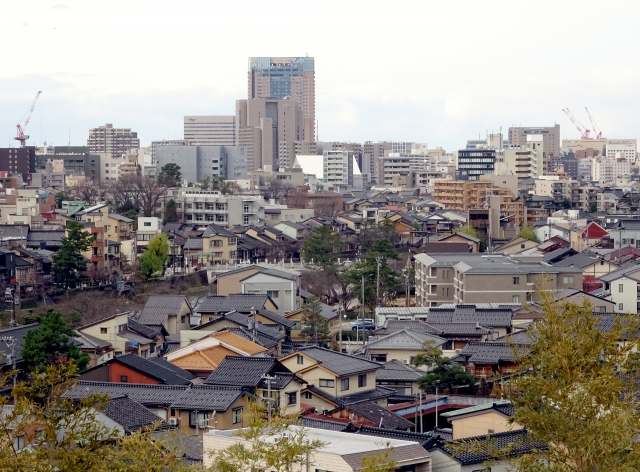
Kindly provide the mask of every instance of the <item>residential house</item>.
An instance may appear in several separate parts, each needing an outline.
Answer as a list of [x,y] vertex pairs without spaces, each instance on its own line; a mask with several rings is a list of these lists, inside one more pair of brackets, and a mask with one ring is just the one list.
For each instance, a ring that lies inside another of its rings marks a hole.
[[142,357],[153,356],[162,346],[164,339],[161,327],[157,330],[141,324],[132,319],[129,312],[125,312],[104,318],[77,328],[79,335],[86,338],[83,342],[88,342],[87,346],[90,350],[93,338],[108,342],[113,350],[107,350],[101,355],[95,359],[97,365],[110,359],[115,355],[126,353],[134,353]]
[[629,266],[624,266],[600,277],[600,280],[605,283],[603,289],[605,298],[615,303],[614,310],[617,313],[625,313],[638,314],[640,305],[639,287],[640,279],[640,264],[633,264]]
[[283,409],[287,415],[297,413],[301,410],[301,391],[307,382],[295,374],[275,358],[267,357],[249,357],[227,356],[216,368],[205,381],[205,385],[224,386],[233,386],[240,387],[256,396],[265,399],[270,399],[271,407],[275,409]]
[[126,395],[110,397],[105,408],[95,412],[95,421],[101,423],[112,431],[116,432],[118,436],[123,436],[135,433],[140,431],[159,430],[168,429],[169,425],[157,415],[142,405],[129,398]]
[[[307,339],[301,336],[300,333],[304,328],[304,321],[303,320],[305,316],[304,305],[303,307],[297,310],[292,311],[284,315],[285,318],[294,323],[294,325],[291,329],[291,341],[303,341]],[[326,320],[329,325],[330,332],[333,334],[337,333],[339,330],[340,319],[339,314],[336,309],[321,302],[321,307],[320,316]]]
[[523,428],[517,423],[510,423],[510,419],[513,414],[514,409],[509,401],[495,401],[497,402],[487,403],[457,410],[441,413],[440,417],[445,418],[451,424],[453,440],[476,436],[506,432]]
[[136,253],[138,256],[144,252],[150,240],[154,238],[157,234],[161,232],[161,220],[156,217],[137,217],[136,244]]
[[65,236],[65,230],[30,230],[27,236],[26,243],[26,247],[30,249],[43,249],[52,251],[56,251],[62,247],[61,239]]
[[391,411],[386,409],[372,401],[361,401],[359,402],[346,404],[337,408],[325,415],[331,418],[337,418],[348,419],[353,422],[365,425],[383,427],[394,430],[401,430],[408,431],[415,427],[413,423]]
[[[228,356],[257,356],[266,354],[267,349],[228,330],[224,330],[210,334],[189,344],[185,339],[185,346],[167,353],[164,357],[170,362],[200,378],[206,379],[216,367]],[[200,337],[204,333],[195,331]]]
[[79,378],[83,380],[118,383],[132,383],[178,385],[189,385],[195,377],[191,373],[179,368],[161,357],[143,358],[134,354],[128,353],[113,358],[99,365],[83,371]]
[[[381,364],[357,357],[319,347],[304,347],[280,359],[283,365],[301,377],[309,384],[304,393],[304,402],[320,411],[328,409],[332,410],[341,403],[370,400],[374,399],[386,407],[386,399],[394,391],[386,391],[381,395],[376,386],[376,371],[381,368]],[[332,401],[332,397],[339,401]]]
[[247,407],[246,398],[252,396],[240,388],[236,387],[197,385],[165,385],[99,382],[79,380],[76,386],[63,394],[63,398],[77,399],[92,394],[108,395],[116,398],[125,395],[132,400],[143,405],[171,426],[176,427],[181,431],[190,434],[202,434],[207,428],[224,429],[234,429],[247,426],[246,420],[243,420],[242,414]]
[[206,263],[210,265],[213,264],[228,264],[236,261],[238,257],[238,239],[237,235],[215,224],[209,224],[199,238],[189,238],[183,247],[184,255],[188,259],[191,266],[202,266]]
[[537,242],[518,236],[511,240],[495,248],[495,252],[499,254],[515,254],[538,246]]
[[408,364],[396,360],[392,360],[383,364],[382,368],[376,370],[376,385],[381,387],[393,389],[397,395],[414,396],[420,393],[418,379],[424,376],[425,372],[418,369]]
[[189,329],[190,325],[190,318],[193,311],[187,297],[180,295],[151,295],[148,299],[139,317],[138,322],[160,332],[164,328],[168,334],[179,334],[181,330]]
[[0,330],[0,372],[5,373],[13,368],[14,362],[16,367],[22,371],[25,371],[25,363],[22,354],[26,333],[38,327],[40,323],[33,323]]
[[79,331],[75,332],[74,340],[81,352],[88,354],[90,356],[90,360],[87,366],[90,368],[102,364],[110,359],[115,355],[115,351],[110,342],[101,339]]
[[528,349],[528,344],[520,344],[514,345],[514,343],[506,341],[500,342],[471,342],[467,344],[453,360],[464,367],[467,371],[473,374],[478,378],[489,379],[494,377],[511,373],[515,371],[518,367],[514,351],[516,348],[521,349]]
[[365,358],[374,361],[384,363],[393,360],[401,362],[408,365],[415,365],[415,357],[425,348],[425,343],[429,343],[432,347],[441,347],[448,341],[444,338],[426,333],[409,329],[402,329],[372,341],[368,341],[362,349],[362,353]]
[[249,312],[253,309],[264,309],[271,312],[278,312],[278,307],[268,295],[264,294],[236,293],[227,295],[210,295],[201,300],[194,309],[194,312],[201,317],[201,323],[212,321],[227,313],[232,311]]
[[283,314],[300,308],[301,304],[299,297],[300,274],[295,271],[271,269],[255,265],[240,268],[216,275],[217,295],[228,295],[234,293],[267,294],[278,307],[278,313]]
[[476,253],[480,252],[480,239],[462,232],[458,232],[450,235],[439,238],[437,241],[441,243],[466,243],[468,246],[468,252],[472,253]]

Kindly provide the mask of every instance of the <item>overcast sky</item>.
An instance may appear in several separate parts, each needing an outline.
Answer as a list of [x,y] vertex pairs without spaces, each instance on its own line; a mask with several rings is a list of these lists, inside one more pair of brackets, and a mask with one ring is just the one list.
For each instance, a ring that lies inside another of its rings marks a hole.
[[568,106],[581,122],[588,123],[584,106],[588,107],[607,138],[637,138],[640,121],[640,33],[638,29],[640,1],[408,1],[378,2],[332,1],[135,1],[0,1],[0,147],[14,146],[15,127],[39,89],[43,91],[28,129],[31,144],[51,143],[85,145],[89,128],[107,123],[136,130],[144,146],[159,138],[182,139],[183,115],[234,114],[235,100],[246,98],[248,56],[314,56],[316,72],[316,109],[320,141],[415,141],[452,150],[463,147],[467,139],[513,125],[550,126],[560,122],[563,139],[580,137],[560,109]]

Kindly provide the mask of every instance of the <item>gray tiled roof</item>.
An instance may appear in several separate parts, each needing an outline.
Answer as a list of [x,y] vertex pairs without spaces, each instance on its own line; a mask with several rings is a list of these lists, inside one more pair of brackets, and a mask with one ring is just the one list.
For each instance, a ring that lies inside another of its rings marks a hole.
[[234,310],[257,308],[263,308],[269,299],[268,295],[264,294],[232,294],[225,296],[214,295],[205,297],[193,311],[203,313],[214,313],[218,314],[227,313]]
[[186,297],[179,295],[151,295],[147,301],[140,315],[138,322],[145,325],[164,325],[167,321],[170,315],[176,316],[181,309],[182,304],[186,302]]
[[316,360],[319,364],[340,376],[347,376],[357,373],[366,372],[379,369],[381,364],[350,355],[336,352],[323,348],[314,346],[310,347],[301,348],[300,352]]
[[259,332],[257,332],[254,340],[253,334],[246,329],[239,327],[228,327],[226,328],[222,328],[223,330],[227,330],[233,333],[246,339],[254,342],[268,349],[273,348],[278,345],[278,341],[270,337],[263,335]]
[[115,213],[109,213],[108,216],[119,221],[121,221],[127,223],[133,223],[133,220],[129,218],[123,216],[123,215]]
[[[217,275],[217,278],[221,278],[253,269],[265,274],[272,275],[276,277],[279,277],[290,280],[297,280],[298,276],[294,274],[287,272],[274,269],[269,269],[265,267],[258,265],[250,265],[252,266],[243,267],[225,272]],[[249,277],[249,275],[246,276]]]
[[181,368],[170,362],[163,357],[158,356],[154,356],[147,359],[147,360],[154,364],[158,365],[160,367],[171,371],[178,376],[188,379],[193,379],[197,377],[191,373]]
[[188,238],[183,247],[185,249],[197,249],[202,250],[203,248],[203,240],[200,238]]
[[298,425],[307,428],[312,428],[328,430],[341,432],[347,430],[350,423],[346,424],[345,423],[308,417],[302,416],[298,421]]
[[110,347],[111,343],[79,331],[76,331],[75,334],[74,339],[81,343],[78,347],[81,349],[93,349]]
[[347,405],[345,408],[359,416],[364,418],[383,428],[391,429],[408,430],[414,427],[413,423],[386,409],[371,400]]
[[589,255],[579,253],[568,257],[561,260],[552,264],[553,266],[564,267],[570,267],[568,266],[577,267],[583,269],[588,266],[598,261],[598,259],[588,256]]
[[[0,337],[13,337],[15,341],[14,350],[16,357],[16,362],[19,362],[23,361],[21,353],[24,343],[24,338],[26,333],[38,327],[40,323],[31,323],[33,324],[24,325],[2,330],[0,330]],[[11,350],[8,341],[0,340],[0,352],[2,353],[0,357],[0,365],[7,365],[7,356],[11,354]]]
[[135,331],[150,339],[152,339],[160,335],[160,332],[146,325],[142,324],[131,318],[128,318],[128,328],[133,331]]
[[397,361],[398,360],[393,360],[384,364],[382,368],[376,371],[376,381],[417,381],[417,379],[425,375],[426,373],[415,368]]
[[463,359],[467,359],[469,363],[478,364],[497,364],[501,362],[511,362],[515,360],[514,355],[514,349],[519,345],[514,345],[510,343],[484,342],[470,342],[465,346],[454,360]]
[[193,385],[182,393],[171,405],[172,408],[185,409],[196,409],[204,411],[215,411],[222,412],[227,410],[238,398],[247,393],[241,387],[197,385]]
[[205,230],[202,236],[204,238],[208,238],[212,236],[220,236],[232,238],[236,238],[238,236],[231,232],[220,226],[213,224],[209,224]]
[[158,422],[158,427],[163,429],[168,428],[168,424],[155,414],[150,411],[139,403],[125,396],[121,397],[111,397],[108,402],[106,408],[102,411],[105,415],[120,425],[128,433],[132,433],[142,429],[151,427]]
[[415,442],[419,443],[423,447],[432,440],[432,436],[431,432],[425,433],[419,433],[395,430],[363,425],[353,431],[356,434],[379,437]]
[[[232,312],[226,314],[222,317],[200,326],[199,326],[194,329],[201,329],[211,323],[219,322],[221,320],[225,320],[230,322],[230,325],[235,325],[245,329],[248,329],[249,316],[246,314],[236,312]],[[278,331],[279,330],[264,325],[260,323],[256,323],[255,328],[258,335],[278,341],[284,339],[286,336]]]
[[[442,441],[437,441],[433,448],[437,447],[450,456],[455,456],[455,459],[463,465],[484,463],[485,462],[494,459],[491,451],[499,450],[503,451],[508,450],[511,457],[547,449],[547,445],[540,443],[534,441],[525,429],[518,430],[505,432],[482,436],[459,439],[454,442]],[[491,445],[491,449],[486,452],[476,452],[475,445],[480,444],[488,440]],[[474,445],[474,450],[465,451],[463,448],[465,442]]]
[[119,362],[133,369],[157,379],[162,383],[168,385],[185,385],[190,384],[190,380],[194,378],[193,374],[186,371],[179,375],[175,371],[175,367],[169,369],[163,364],[168,361],[160,361],[154,362],[131,353],[127,353],[116,357],[110,362]]
[[488,327],[510,327],[513,314],[512,309],[508,307],[500,308],[479,308],[474,305],[466,305],[458,304],[455,308],[441,307],[434,307],[430,309],[426,323],[478,323],[483,326]]
[[385,349],[416,350],[420,350],[426,341],[432,341],[435,348],[447,342],[446,339],[437,336],[408,329],[403,329],[370,342],[364,346],[365,351],[371,349]]
[[[282,377],[281,381],[286,379],[286,384],[292,379],[292,373],[278,362],[275,358],[267,357],[255,357],[227,356],[209,376],[204,383],[210,385],[218,385],[237,386],[249,388],[256,388],[260,386],[264,383],[263,376],[268,374],[277,378]],[[272,388],[277,388],[278,380],[272,383]]]
[[[409,444],[394,447],[389,454],[389,459],[394,461],[397,464],[407,463],[410,461],[419,461],[423,460],[427,462],[430,457],[429,453],[424,448],[418,444]],[[364,457],[370,456],[371,452],[370,451],[345,454],[341,458],[354,470],[359,470],[362,464]]]
[[117,336],[142,345],[152,343],[156,342],[146,337],[134,332],[128,331],[122,331],[118,333],[117,332]]
[[371,390],[356,392],[358,393],[349,394],[341,396],[340,399],[344,404],[348,404],[357,403],[364,401],[373,401],[381,399],[390,397],[395,395],[396,391],[393,389],[381,386],[377,386]]
[[88,381],[79,380],[76,386],[73,387],[63,394],[63,398],[70,398],[74,399],[85,398],[91,394],[96,394],[107,395],[113,397],[120,397],[124,395],[135,401],[144,405],[170,405],[189,387],[186,385],[163,385],[147,384],[119,383]]
[[[296,323],[286,318],[281,315],[274,313],[264,308],[260,308],[256,310],[258,314],[272,322],[272,323],[280,325],[290,329],[294,327]],[[251,309],[240,309],[239,312],[246,314],[250,314]]]

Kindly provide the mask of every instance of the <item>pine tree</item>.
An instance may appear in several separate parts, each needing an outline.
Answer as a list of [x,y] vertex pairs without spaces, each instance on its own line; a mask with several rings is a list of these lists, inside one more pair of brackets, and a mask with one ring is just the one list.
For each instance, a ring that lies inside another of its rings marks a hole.
[[331,338],[329,323],[321,314],[322,310],[322,306],[320,300],[315,297],[310,297],[302,308],[303,313],[302,320],[303,328],[299,334],[303,337],[307,337],[311,341],[321,345],[325,345],[329,343]]
[[339,235],[333,232],[329,226],[323,225],[313,229],[303,244],[303,252],[305,260],[309,263],[312,263],[322,269],[330,269],[335,268],[335,264],[337,260],[341,255],[344,245],[340,239]]
[[53,257],[52,275],[55,283],[62,288],[76,288],[84,279],[80,273],[87,270],[87,261],[82,254],[90,248],[93,240],[91,234],[84,230],[84,226],[76,220],[67,221],[66,228],[66,235],[61,241],[62,246]]

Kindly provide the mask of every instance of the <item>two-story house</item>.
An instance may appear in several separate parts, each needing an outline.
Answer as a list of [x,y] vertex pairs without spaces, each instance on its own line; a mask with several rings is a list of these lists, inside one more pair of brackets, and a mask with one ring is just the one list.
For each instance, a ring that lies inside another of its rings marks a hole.
[[376,371],[381,368],[381,364],[358,357],[319,347],[304,347],[280,359],[283,365],[301,377],[309,384],[303,393],[303,402],[313,407],[318,411],[331,410],[348,402],[372,400],[386,407],[387,399],[393,392],[376,386]]
[[609,300],[615,302],[614,309],[615,313],[628,313],[635,314],[639,312],[640,302],[640,264],[634,264],[629,266],[625,266],[600,277],[600,279],[604,284],[604,297]]
[[187,298],[182,295],[152,295],[148,299],[139,317],[138,322],[151,328],[160,331],[164,328],[168,334],[172,335],[179,334],[181,330],[189,329],[190,325],[190,318],[193,310]]

